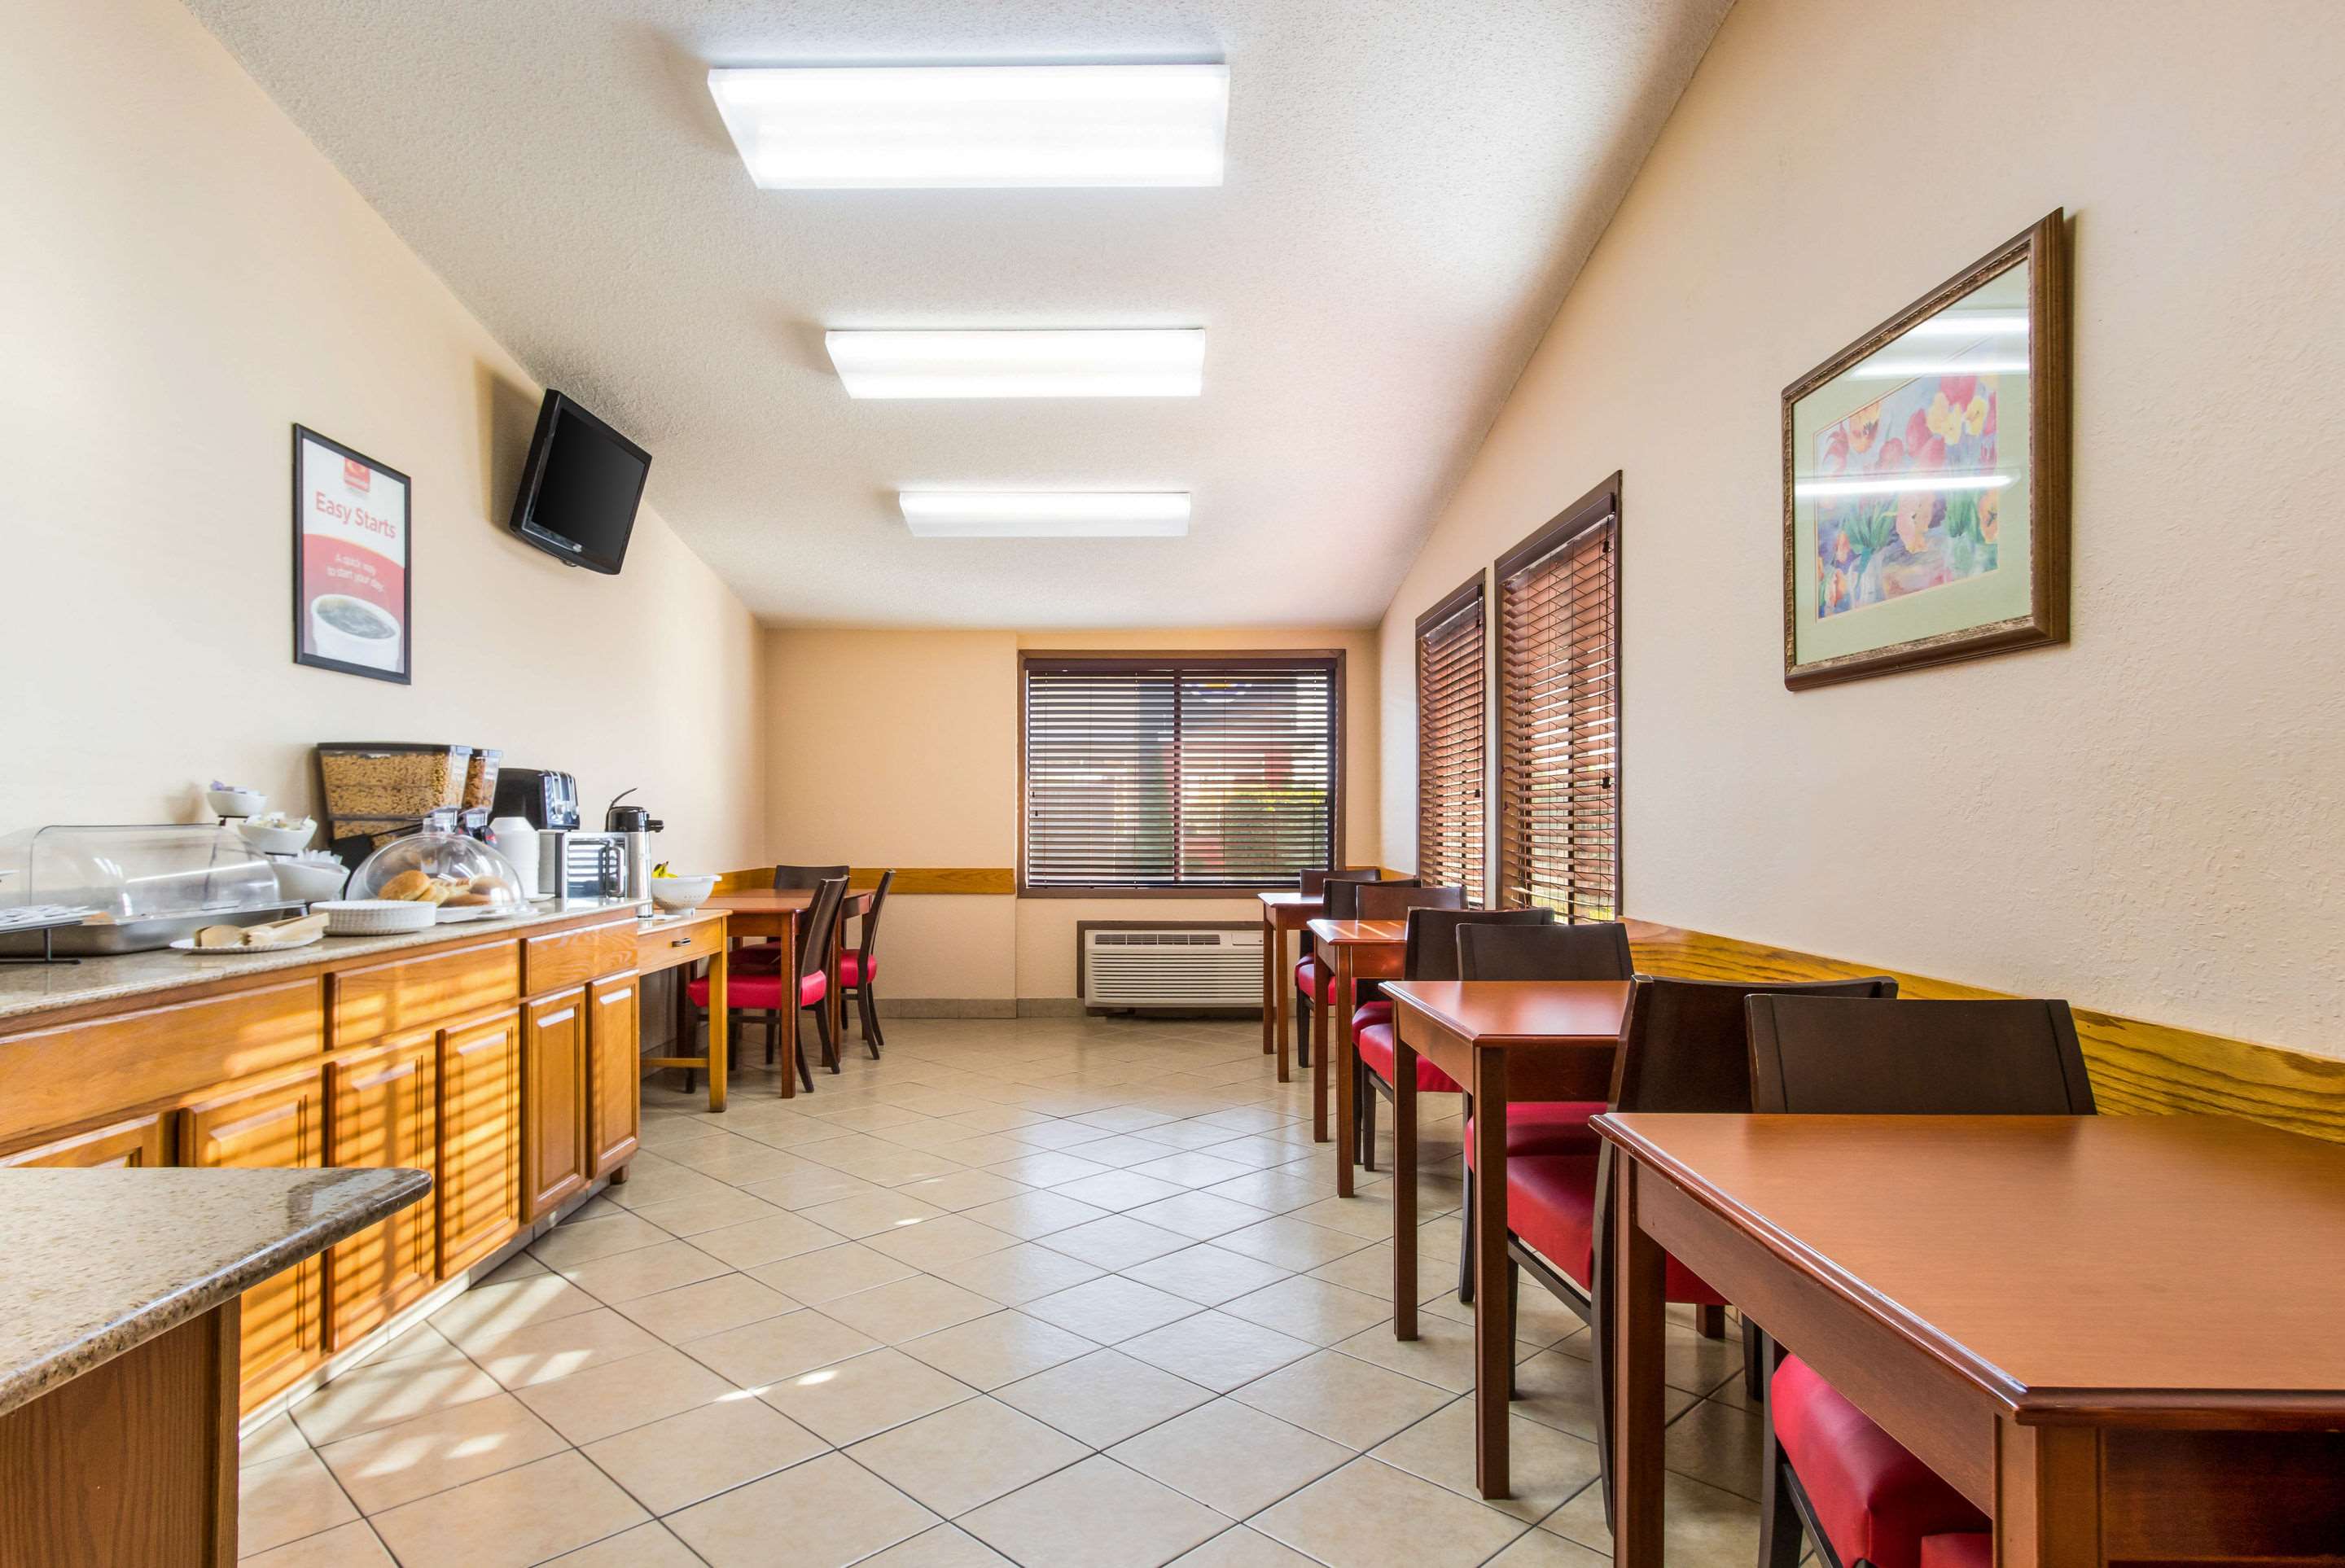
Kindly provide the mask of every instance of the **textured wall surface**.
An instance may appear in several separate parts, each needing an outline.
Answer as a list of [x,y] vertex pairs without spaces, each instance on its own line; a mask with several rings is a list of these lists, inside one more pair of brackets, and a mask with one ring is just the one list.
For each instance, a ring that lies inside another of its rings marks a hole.
[[[2345,474],[2345,430],[2328,413],[2345,378],[2345,12],[2328,3],[2069,5],[1982,0],[1918,34],[1856,0],[1741,0],[1723,28],[1385,620],[1385,822],[1389,855],[1414,854],[1410,624],[1416,612],[1615,469],[1625,470],[1626,902],[1643,917],[2333,1056],[2345,1056],[2345,566],[2331,539]],[[1781,686],[1779,391],[1812,365],[2056,206],[2074,219],[2074,637],[2070,646],[1791,695]]]
[[[0,77],[0,295],[7,303],[5,375],[0,377],[0,551],[9,599],[0,617],[1,831],[40,823],[196,820],[201,783],[218,775],[266,790],[279,806],[314,808],[310,746],[319,740],[415,740],[500,746],[510,762],[575,772],[596,826],[603,800],[629,785],[670,824],[660,852],[685,864],[737,865],[762,854],[756,628],[746,607],[655,513],[643,514],[621,577],[571,570],[503,531],[540,389],[176,0],[34,0],[12,10]],[[290,663],[290,426],[298,421],[411,476],[415,682],[405,687]]]

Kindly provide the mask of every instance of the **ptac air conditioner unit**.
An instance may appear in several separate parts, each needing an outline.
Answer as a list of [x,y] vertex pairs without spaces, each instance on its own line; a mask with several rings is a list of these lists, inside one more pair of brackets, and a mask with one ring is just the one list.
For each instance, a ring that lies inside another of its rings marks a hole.
[[1240,1009],[1258,1013],[1261,1007],[1263,944],[1259,926],[1131,926],[1079,922],[1078,932],[1081,1000],[1090,1009],[1142,1008],[1194,1011]]

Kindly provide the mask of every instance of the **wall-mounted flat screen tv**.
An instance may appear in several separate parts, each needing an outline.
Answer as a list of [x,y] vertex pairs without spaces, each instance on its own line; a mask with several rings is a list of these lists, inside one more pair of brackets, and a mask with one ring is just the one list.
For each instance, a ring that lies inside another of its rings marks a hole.
[[563,393],[550,389],[545,393],[509,526],[515,534],[570,564],[607,574],[617,574],[624,559],[651,460],[648,453]]

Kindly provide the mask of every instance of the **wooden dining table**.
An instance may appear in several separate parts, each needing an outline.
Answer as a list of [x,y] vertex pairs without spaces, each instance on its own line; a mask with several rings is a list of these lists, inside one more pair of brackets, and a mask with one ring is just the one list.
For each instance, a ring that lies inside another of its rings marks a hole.
[[1335,1138],[1337,1159],[1336,1192],[1340,1198],[1355,1195],[1357,1060],[1353,1022],[1361,982],[1399,976],[1406,943],[1405,920],[1340,920],[1319,917],[1306,922],[1325,964],[1334,965],[1330,1003],[1315,1016],[1313,1093],[1315,1141],[1327,1140],[1327,1085],[1332,1056],[1335,1082]]
[[[704,902],[702,908],[725,912],[731,938],[778,939],[788,953],[797,952],[798,921],[816,897],[816,889],[758,889],[716,895]],[[836,1069],[843,1024],[841,964],[847,920],[868,913],[873,895],[868,891],[848,891],[834,925],[829,959],[826,971],[825,1015],[831,1044],[824,1055],[824,1066]],[[785,1064],[781,1098],[793,1098],[797,1092],[795,1077],[787,1065],[795,1060],[798,1009],[781,1008],[783,1036],[779,1048]]]
[[2190,1563],[2333,1564],[2345,1560],[2345,1343],[2337,1328],[2345,1247],[2345,1147],[2218,1117],[1701,1116],[1607,1113],[1593,1124],[1617,1151],[1610,1202],[1615,1562],[1634,1568],[1663,1563],[1664,1255],[1696,1272],[1992,1518],[1998,1568],[2106,1568]]
[[[726,913],[704,906],[679,916],[662,915],[638,921],[636,968],[639,976],[685,967],[704,962],[708,964],[706,1054],[644,1057],[641,1066],[699,1069],[706,1072],[709,1111],[723,1112],[726,1106],[729,1069],[729,1012],[727,1003],[730,946]],[[677,1011],[688,1020],[688,1011],[680,994]],[[678,1040],[679,1048],[689,1045],[687,1038]]]
[[[1266,891],[1259,894],[1263,933],[1263,1052],[1275,1055],[1277,1082],[1290,1082],[1293,1056],[1293,998],[1295,991],[1286,940],[1287,933],[1301,929],[1324,912],[1325,895],[1289,891]],[[1326,1139],[1324,1108],[1318,1113],[1317,1141]]]
[[1395,1005],[1394,1328],[1396,1340],[1414,1340],[1417,1332],[1416,1057],[1423,1056],[1467,1089],[1472,1099],[1473,1279],[1475,1290],[1477,1477],[1484,1498],[1510,1496],[1508,1406],[1512,1380],[1514,1324],[1507,1276],[1508,1238],[1506,1117],[1491,1110],[1513,1101],[1608,1099],[1634,987],[1629,981],[1386,981],[1383,992]]

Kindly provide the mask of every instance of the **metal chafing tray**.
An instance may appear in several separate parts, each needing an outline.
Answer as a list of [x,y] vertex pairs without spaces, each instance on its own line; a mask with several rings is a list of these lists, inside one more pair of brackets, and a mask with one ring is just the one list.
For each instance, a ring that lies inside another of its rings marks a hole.
[[[55,928],[47,934],[50,949],[59,956],[97,956],[157,949],[208,924],[249,925],[299,912],[283,897],[269,861],[232,830],[218,824],[52,824],[0,837],[0,908],[54,904],[85,911],[81,924]],[[36,928],[0,935],[0,954],[20,956],[42,953],[45,935]]]

